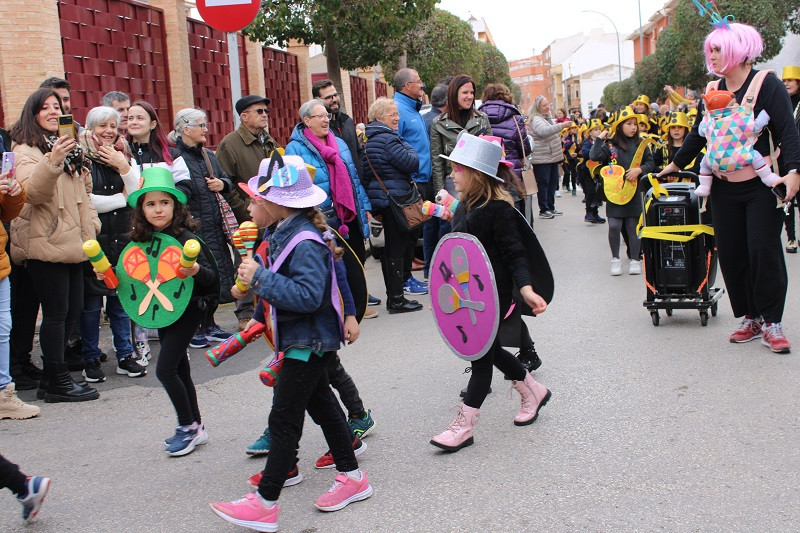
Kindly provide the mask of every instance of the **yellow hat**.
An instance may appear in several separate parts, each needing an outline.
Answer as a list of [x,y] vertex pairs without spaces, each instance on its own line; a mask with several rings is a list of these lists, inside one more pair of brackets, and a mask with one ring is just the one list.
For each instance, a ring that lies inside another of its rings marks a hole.
[[582,135],[584,135],[588,130],[587,124],[585,123],[579,127],[579,133]]
[[782,74],[782,80],[789,80],[791,79],[800,80],[800,66],[784,66]]
[[593,129],[597,128],[603,131],[604,127],[600,119],[595,118],[590,120],[587,124],[587,131],[591,131]]
[[650,105],[650,100],[648,96],[644,94],[638,96],[636,100],[633,101],[631,105],[632,107],[640,103],[645,104],[648,108]]
[[644,124],[649,127],[650,125],[650,120],[648,116],[644,114],[637,114],[638,123],[643,124]]
[[610,126],[609,129],[613,134],[616,130],[619,125],[624,122],[632,118],[637,118],[638,116],[633,110],[630,106],[625,106],[617,115],[617,117]]
[[688,114],[689,117],[693,117],[697,115],[698,111],[697,112],[697,108],[690,108],[687,114]]
[[669,120],[662,128],[664,132],[668,132],[672,126],[677,126],[684,127],[690,129],[689,117],[686,113],[680,112],[673,112]]

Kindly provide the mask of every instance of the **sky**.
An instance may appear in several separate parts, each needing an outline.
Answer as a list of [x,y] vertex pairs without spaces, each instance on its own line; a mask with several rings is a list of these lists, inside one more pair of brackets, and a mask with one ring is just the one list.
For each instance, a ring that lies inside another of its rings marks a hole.
[[667,0],[589,0],[545,1],[539,0],[441,0],[437,7],[448,11],[465,20],[472,14],[478,19],[484,19],[497,47],[509,61],[531,56],[534,50],[539,53],[556,39],[600,27],[609,32],[614,32],[612,25],[605,17],[592,13],[582,13],[581,10],[592,10],[600,12],[611,18],[619,31],[621,41],[639,28],[639,4],[641,4],[641,19],[643,24],[665,4]]

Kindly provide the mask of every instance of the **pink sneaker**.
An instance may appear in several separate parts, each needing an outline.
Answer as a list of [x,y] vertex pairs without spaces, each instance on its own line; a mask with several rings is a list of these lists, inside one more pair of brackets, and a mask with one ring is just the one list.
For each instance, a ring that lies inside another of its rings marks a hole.
[[791,345],[784,335],[782,331],[781,323],[765,323],[762,328],[762,344],[769,347],[774,353],[789,353],[791,349]]
[[277,505],[267,508],[263,506],[258,495],[253,493],[248,493],[244,498],[230,502],[217,502],[210,504],[213,511],[219,516],[230,523],[253,530],[263,532],[276,532],[278,529],[278,515],[279,509]]
[[731,335],[729,339],[731,343],[743,343],[762,337],[762,325],[761,320],[747,315],[743,319],[738,329]]
[[328,491],[318,498],[315,502],[315,506],[322,511],[336,511],[345,507],[351,503],[369,498],[374,491],[368,481],[366,472],[361,472],[361,480],[357,481],[350,478],[344,473],[339,473],[335,478],[335,482]]

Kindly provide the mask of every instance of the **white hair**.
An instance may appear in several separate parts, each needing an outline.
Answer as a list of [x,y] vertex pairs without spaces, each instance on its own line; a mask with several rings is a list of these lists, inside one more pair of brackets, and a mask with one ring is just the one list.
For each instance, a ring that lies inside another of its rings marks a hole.
[[317,105],[321,105],[325,107],[324,101],[320,99],[313,99],[308,101],[301,105],[299,112],[300,119],[302,120],[310,117],[312,113],[312,109]]
[[91,129],[109,120],[113,120],[118,126],[120,121],[120,115],[114,108],[103,106],[99,106],[91,109],[87,115],[85,126],[87,129]]
[[170,140],[174,142],[182,135],[183,129],[186,126],[190,124],[196,123],[196,121],[205,119],[206,115],[204,111],[194,108],[184,108],[176,113],[174,121],[174,130],[169,135]]

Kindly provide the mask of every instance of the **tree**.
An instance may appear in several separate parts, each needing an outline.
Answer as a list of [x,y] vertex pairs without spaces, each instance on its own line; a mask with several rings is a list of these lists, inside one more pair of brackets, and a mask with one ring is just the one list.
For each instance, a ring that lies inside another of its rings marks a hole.
[[306,44],[321,44],[325,49],[328,75],[338,90],[342,93],[341,68],[353,69],[377,64],[387,58],[385,43],[405,34],[430,15],[436,0],[261,0],[261,8],[254,22],[243,31],[250,39],[269,45],[286,46],[291,39],[296,39]]
[[482,76],[476,80],[477,87],[476,91],[479,95],[487,85],[493,83],[501,83],[512,89],[512,83],[509,71],[508,62],[502,52],[493,45],[485,42],[478,42],[477,44],[481,54],[481,60],[483,67]]
[[[474,37],[473,30],[469,23],[444,10],[435,9],[430,17],[422,22],[397,43],[386,43],[391,49],[405,49],[407,66],[416,70],[427,87],[431,88],[444,77],[467,73],[477,81],[481,79],[483,71],[481,63],[482,54]],[[387,79],[391,80],[397,69],[397,62],[382,63]]]
[[652,54],[647,56],[637,65],[633,76],[637,87],[641,94],[647,94],[653,102],[660,94],[665,84],[670,82],[663,77],[661,70],[658,67],[656,55]]
[[634,77],[630,77],[619,82],[613,82],[605,87],[601,101],[606,105],[606,109],[610,112],[617,107],[623,107],[630,104],[640,93]]

